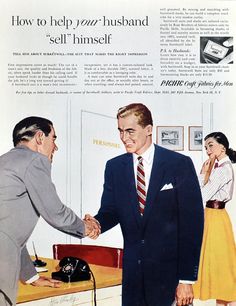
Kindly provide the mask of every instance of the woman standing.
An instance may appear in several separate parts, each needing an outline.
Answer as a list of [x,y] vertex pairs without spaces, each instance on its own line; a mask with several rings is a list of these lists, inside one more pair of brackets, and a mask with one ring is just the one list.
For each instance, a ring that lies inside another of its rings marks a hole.
[[216,306],[236,306],[236,249],[231,222],[225,208],[225,204],[232,199],[234,181],[233,170],[231,163],[236,162],[236,152],[229,148],[229,143],[227,138],[222,132],[215,132],[205,136],[205,148],[209,159],[203,164],[199,180],[202,192],[203,202],[206,203],[204,233],[199,267],[198,280],[194,285],[194,296],[201,300],[216,299]]

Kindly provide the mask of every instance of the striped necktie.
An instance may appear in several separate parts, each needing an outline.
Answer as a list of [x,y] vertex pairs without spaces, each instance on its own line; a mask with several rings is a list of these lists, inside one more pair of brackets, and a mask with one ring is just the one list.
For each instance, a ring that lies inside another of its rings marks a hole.
[[137,192],[139,204],[139,207],[141,215],[143,215],[144,210],[146,201],[146,193],[145,178],[145,174],[143,164],[143,159],[140,155],[138,158],[137,175]]

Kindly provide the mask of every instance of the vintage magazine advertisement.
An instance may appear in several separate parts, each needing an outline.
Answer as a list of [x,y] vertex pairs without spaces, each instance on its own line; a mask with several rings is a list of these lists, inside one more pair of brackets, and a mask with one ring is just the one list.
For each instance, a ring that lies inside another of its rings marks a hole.
[[[142,102],[152,110],[154,122],[154,142],[190,156],[198,173],[206,157],[202,139],[207,133],[217,130],[223,131],[228,137],[232,148],[236,148],[235,116],[236,112],[235,94],[236,88],[236,74],[234,50],[234,44],[236,36],[236,2],[211,0],[204,1],[122,0],[113,1],[97,0],[64,0],[37,1],[0,0],[1,7],[0,18],[1,41],[0,48],[0,110],[1,125],[0,134],[1,142],[0,151],[1,155],[12,147],[12,130],[15,124],[24,117],[34,115],[49,118],[54,122],[58,138],[57,142],[59,149],[55,156],[53,164],[53,181],[62,200],[82,217],[86,213],[95,214],[100,206],[100,202],[106,161],[112,157],[123,153],[124,149],[117,132],[116,113],[118,108],[132,102]],[[58,232],[50,227],[41,220],[37,226],[27,248],[32,251],[32,239],[40,250],[43,256],[51,257],[53,243],[80,243],[75,239]],[[103,235],[96,241],[84,240],[88,243],[123,247],[121,228],[117,227]],[[236,233],[236,198],[227,206]]]

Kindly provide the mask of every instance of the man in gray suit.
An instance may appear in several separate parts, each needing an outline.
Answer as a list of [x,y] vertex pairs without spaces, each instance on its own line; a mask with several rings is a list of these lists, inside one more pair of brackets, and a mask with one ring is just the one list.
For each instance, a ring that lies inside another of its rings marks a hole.
[[95,239],[100,233],[100,227],[94,223],[82,220],[69,208],[62,203],[57,194],[54,186],[51,180],[51,163],[54,152],[58,149],[55,142],[56,136],[52,122],[44,118],[36,117],[28,117],[19,122],[15,127],[13,131],[13,138],[14,148],[0,157],[0,271],[0,306],[11,305],[15,305],[16,301],[18,281],[20,279],[25,282],[40,286],[58,286],[57,282],[51,279],[40,278],[37,274],[26,248],[26,243],[32,232],[40,216],[41,216],[52,226],[61,231],[76,237],[81,238],[88,236]]

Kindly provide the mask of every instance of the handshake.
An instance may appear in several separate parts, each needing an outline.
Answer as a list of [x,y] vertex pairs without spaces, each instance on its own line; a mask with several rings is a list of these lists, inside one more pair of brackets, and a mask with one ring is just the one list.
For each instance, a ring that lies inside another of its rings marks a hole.
[[83,221],[85,226],[85,236],[86,236],[92,239],[97,239],[101,232],[101,228],[100,224],[95,218],[88,214],[87,213],[84,217]]

